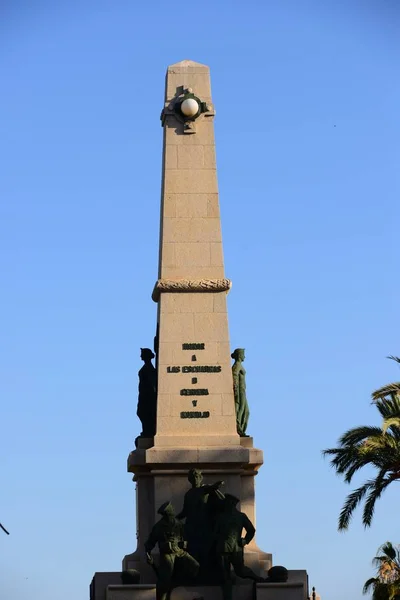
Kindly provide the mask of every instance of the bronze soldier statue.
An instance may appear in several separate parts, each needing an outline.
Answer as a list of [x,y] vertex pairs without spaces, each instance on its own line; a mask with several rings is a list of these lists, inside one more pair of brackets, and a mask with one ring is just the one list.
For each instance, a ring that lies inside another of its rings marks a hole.
[[235,404],[237,427],[237,431],[241,437],[245,437],[250,413],[246,395],[246,372],[242,363],[245,359],[245,350],[242,348],[237,348],[231,355],[235,362],[232,366],[233,384]]
[[188,550],[199,562],[201,567],[205,567],[209,561],[211,547],[213,540],[213,526],[212,522],[213,516],[212,508],[209,501],[211,496],[216,496],[223,499],[224,495],[218,489],[225,484],[223,481],[218,481],[213,484],[203,484],[203,475],[199,469],[192,468],[188,474],[188,479],[192,486],[185,494],[182,511],[176,516],[180,519],[186,518],[185,529],[185,537],[188,543]]
[[139,392],[137,410],[137,414],[142,424],[142,437],[154,437],[156,430],[156,418],[157,396],[157,373],[155,368],[151,362],[155,355],[149,348],[141,348],[141,359],[145,362],[139,372]]
[[148,539],[145,544],[145,549],[149,563],[153,565],[153,560],[151,552],[156,544],[158,544],[160,555],[160,562],[157,571],[156,600],[166,600],[174,585],[178,570],[182,574],[183,579],[187,579],[195,578],[199,569],[199,564],[185,549],[185,543],[183,534],[184,530],[183,524],[175,517],[175,513],[173,507],[170,502],[166,502],[159,508],[158,512],[162,517],[153,527]]
[[[222,588],[224,600],[232,600],[232,592],[231,565],[236,575],[242,578],[249,578],[256,582],[265,582],[264,578],[258,576],[248,567],[244,563],[244,546],[250,543],[255,534],[255,528],[247,516],[236,508],[239,499],[232,495],[226,494],[222,511],[217,515],[216,520],[215,534],[216,538],[216,550],[220,565],[222,580]],[[244,538],[241,537],[243,529],[246,533]]]

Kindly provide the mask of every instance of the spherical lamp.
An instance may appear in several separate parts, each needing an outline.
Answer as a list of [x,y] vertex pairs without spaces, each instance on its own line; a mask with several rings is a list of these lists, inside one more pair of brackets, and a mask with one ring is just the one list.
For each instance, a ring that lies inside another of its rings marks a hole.
[[186,98],[182,103],[180,109],[181,107],[181,112],[187,117],[193,117],[198,113],[199,109],[199,105],[197,101],[193,98]]

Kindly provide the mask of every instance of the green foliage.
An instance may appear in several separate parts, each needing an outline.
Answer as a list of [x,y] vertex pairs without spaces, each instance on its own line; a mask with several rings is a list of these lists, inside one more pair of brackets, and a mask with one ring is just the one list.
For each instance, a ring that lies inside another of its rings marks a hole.
[[[395,480],[400,480],[400,383],[392,383],[372,393],[372,402],[376,407],[382,419],[381,426],[362,426],[353,428],[344,433],[338,441],[338,447],[325,450],[322,454],[332,457],[330,463],[338,475],[343,476],[345,483],[351,483],[353,476],[361,469],[366,466],[371,466],[376,469],[376,478],[368,480],[361,486],[348,495],[340,513],[338,526],[339,530],[347,530],[356,507],[364,500],[364,505],[362,521],[365,527],[369,527],[372,521],[376,502],[381,496],[385,489]],[[400,363],[400,357],[388,357]]]
[[364,583],[363,590],[363,594],[372,593],[372,600],[400,600],[400,555],[399,546],[395,547],[391,542],[387,542],[378,549],[378,554],[373,560],[373,565],[377,568],[377,573],[376,577],[371,578]]

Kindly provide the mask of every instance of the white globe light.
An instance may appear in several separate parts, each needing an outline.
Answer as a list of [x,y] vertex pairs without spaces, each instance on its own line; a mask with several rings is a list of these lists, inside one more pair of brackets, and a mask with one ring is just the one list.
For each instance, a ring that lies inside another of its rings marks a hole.
[[197,114],[199,109],[199,105],[197,101],[195,99],[191,98],[187,98],[182,102],[181,106],[181,110],[184,115],[188,117],[193,117]]

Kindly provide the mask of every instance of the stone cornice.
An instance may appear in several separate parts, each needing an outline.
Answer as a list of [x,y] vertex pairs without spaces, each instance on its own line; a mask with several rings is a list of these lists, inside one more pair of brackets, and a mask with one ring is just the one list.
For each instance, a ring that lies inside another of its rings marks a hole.
[[223,279],[201,279],[197,280],[181,279],[159,279],[155,285],[152,294],[152,299],[156,302],[158,302],[161,293],[208,293],[229,292],[232,285],[231,280],[225,278]]

